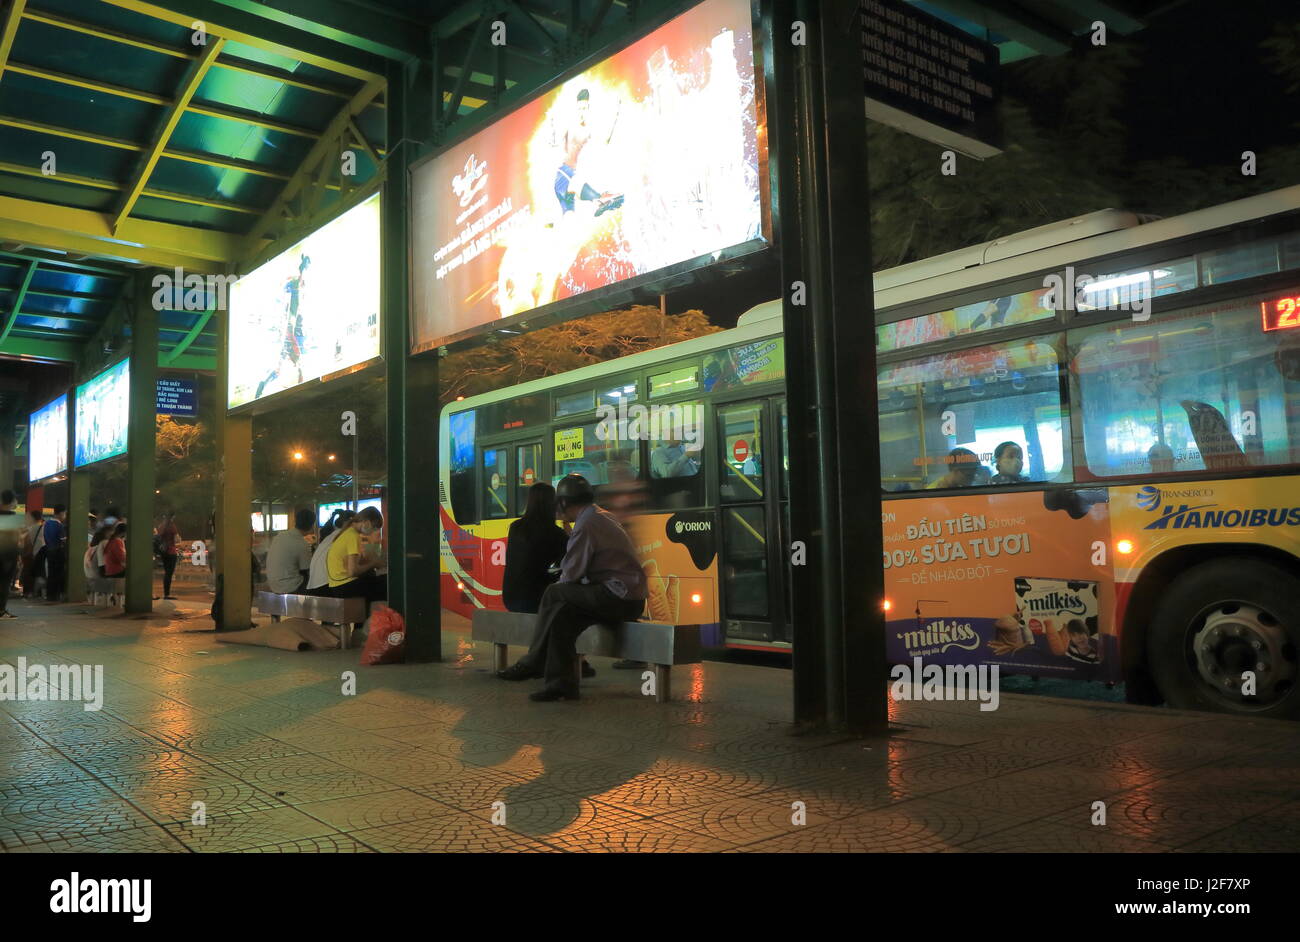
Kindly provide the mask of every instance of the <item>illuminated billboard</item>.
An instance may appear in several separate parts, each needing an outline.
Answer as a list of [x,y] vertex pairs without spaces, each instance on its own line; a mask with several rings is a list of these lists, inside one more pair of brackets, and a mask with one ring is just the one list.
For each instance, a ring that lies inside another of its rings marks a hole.
[[310,234],[300,242],[235,282],[230,292],[229,373],[228,406],[233,408],[364,362],[380,355],[380,194],[376,194]]
[[67,395],[63,394],[33,413],[29,420],[29,480],[35,482],[67,470]]
[[[336,510],[344,510],[352,507],[351,502],[341,502],[323,503],[318,506],[318,525],[324,526]],[[360,499],[356,504],[356,510],[372,507],[382,512],[382,498],[377,498]]]
[[79,467],[126,453],[129,418],[129,360],[124,359],[77,388],[75,396],[75,466]]
[[413,350],[422,350],[491,322],[687,262],[706,262],[722,251],[763,240],[760,131],[749,0],[707,0],[618,53],[557,86],[420,166],[412,173]]

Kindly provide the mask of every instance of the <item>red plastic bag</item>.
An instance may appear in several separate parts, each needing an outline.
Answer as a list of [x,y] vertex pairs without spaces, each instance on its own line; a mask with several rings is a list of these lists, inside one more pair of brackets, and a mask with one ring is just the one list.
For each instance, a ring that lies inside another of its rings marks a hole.
[[361,665],[366,666],[404,662],[405,629],[404,620],[400,614],[391,608],[374,608],[370,617],[369,630],[361,658]]

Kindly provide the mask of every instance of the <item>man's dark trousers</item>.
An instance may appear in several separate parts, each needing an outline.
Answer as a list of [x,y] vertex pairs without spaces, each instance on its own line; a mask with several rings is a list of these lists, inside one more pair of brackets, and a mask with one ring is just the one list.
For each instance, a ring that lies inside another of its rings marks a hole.
[[572,690],[575,684],[574,667],[576,638],[591,624],[635,621],[644,609],[644,600],[621,599],[603,585],[571,583],[557,583],[548,587],[542,598],[533,640],[528,653],[519,661],[534,669],[543,669],[547,687]]

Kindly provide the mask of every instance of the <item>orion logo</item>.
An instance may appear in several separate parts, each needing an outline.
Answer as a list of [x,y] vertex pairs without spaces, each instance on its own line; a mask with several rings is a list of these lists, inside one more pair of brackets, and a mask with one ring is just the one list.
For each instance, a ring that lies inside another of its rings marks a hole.
[[678,534],[685,532],[711,532],[711,521],[688,521],[678,520],[675,525],[675,530]]
[[1159,506],[1162,498],[1161,491],[1155,486],[1148,485],[1141,488],[1136,495],[1136,502],[1139,508],[1148,511],[1155,511]]

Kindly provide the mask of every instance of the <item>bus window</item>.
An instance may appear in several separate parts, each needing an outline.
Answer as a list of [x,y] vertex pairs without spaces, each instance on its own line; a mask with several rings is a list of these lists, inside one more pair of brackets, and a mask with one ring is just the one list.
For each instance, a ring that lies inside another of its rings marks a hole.
[[1060,396],[1060,373],[1055,343],[1050,337],[983,347],[910,361],[884,368],[878,375],[882,487],[888,492],[1067,480],[1064,408]]
[[486,494],[484,505],[484,518],[489,519],[497,519],[509,516],[507,478],[507,448],[484,448],[483,453],[483,472],[482,481]]
[[462,525],[477,523],[474,455],[475,457],[475,429],[476,413],[474,409],[449,416],[450,491],[449,496],[452,515],[457,523]]
[[651,399],[692,391],[699,387],[699,366],[692,365],[649,376],[649,395]]
[[650,460],[650,501],[656,509],[672,509],[705,505],[703,465],[704,427],[702,402],[687,402],[666,406],[661,423],[652,429],[649,442]]
[[1101,477],[1214,470],[1289,463],[1299,458],[1294,449],[1300,442],[1300,384],[1287,376],[1287,350],[1294,361],[1297,354],[1284,337],[1262,331],[1257,302],[1215,311],[1196,311],[1154,322],[1122,322],[1079,331],[1070,338],[1083,421],[1084,457],[1089,473]]
[[593,486],[627,484],[641,479],[641,458],[638,440],[627,441],[597,433],[602,423],[593,423],[554,431],[554,467],[553,484],[568,474],[575,473],[583,475]]
[[721,445],[720,496],[725,503],[760,501],[764,496],[763,462],[764,450],[761,438],[763,405],[760,401],[719,407]]
[[516,513],[521,515],[526,507],[529,489],[540,480],[541,460],[541,443],[532,443],[515,447]]

